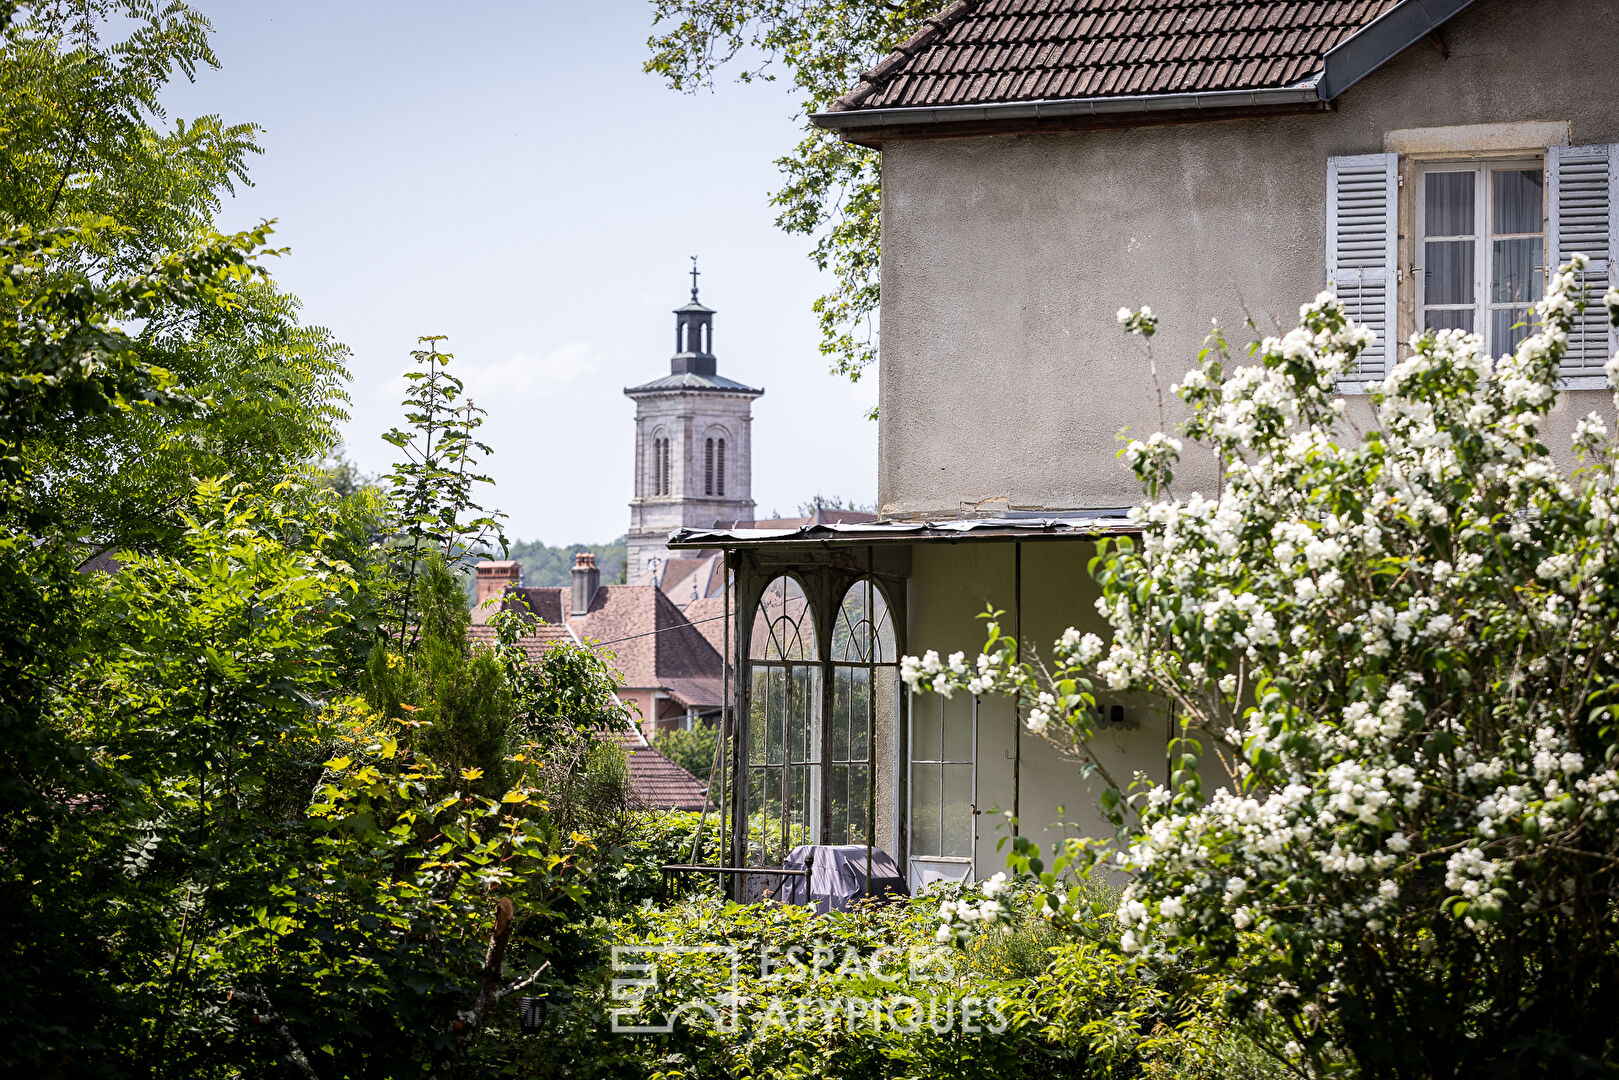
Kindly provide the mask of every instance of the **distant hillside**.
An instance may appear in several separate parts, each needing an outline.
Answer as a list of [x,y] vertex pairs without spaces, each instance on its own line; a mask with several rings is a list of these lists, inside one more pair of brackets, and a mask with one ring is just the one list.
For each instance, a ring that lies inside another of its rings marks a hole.
[[589,551],[595,554],[602,584],[623,583],[626,563],[626,537],[622,536],[607,544],[582,544],[552,547],[537,541],[511,543],[508,557],[520,563],[522,570],[522,585],[530,587],[570,586],[573,557],[577,551]]

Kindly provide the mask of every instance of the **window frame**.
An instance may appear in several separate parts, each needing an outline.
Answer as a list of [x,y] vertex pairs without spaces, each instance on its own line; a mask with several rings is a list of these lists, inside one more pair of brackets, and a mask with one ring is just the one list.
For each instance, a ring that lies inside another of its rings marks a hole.
[[[813,659],[790,662],[795,666],[811,667],[818,696],[811,706],[818,715],[811,721],[818,742],[809,757],[815,769],[816,791],[808,798],[811,829],[804,842],[819,844],[832,843],[829,783],[833,765],[832,755],[837,669],[853,667],[867,668],[870,689],[866,695],[866,753],[865,764],[868,799],[864,835],[848,837],[847,843],[879,847],[904,866],[908,807],[906,752],[910,704],[898,676],[898,659],[905,652],[905,584],[903,576],[873,567],[858,571],[850,566],[803,564],[756,565],[747,557],[739,568],[737,634],[736,722],[728,762],[734,782],[731,795],[732,853],[739,866],[763,868],[780,864],[767,862],[749,834],[749,825],[757,809],[748,770],[754,767],[752,712],[757,694],[756,672],[783,665],[779,660],[755,658],[751,630],[778,579],[790,578],[809,601],[804,620],[813,620],[816,647]],[[844,600],[852,589],[866,582],[881,598],[892,633],[892,659],[841,659],[834,641]],[[877,721],[877,668],[891,669],[893,721],[886,730]],[[781,814],[784,847],[790,833],[791,810],[784,804]]]
[[[931,718],[940,724],[939,755],[936,759],[915,757],[921,742],[915,733],[920,711],[913,702],[908,719],[906,768],[907,879],[914,892],[928,881],[920,874],[920,868],[934,868],[937,878],[967,880],[972,878],[976,864],[977,846],[979,727],[979,698],[971,697],[969,757],[966,761],[948,756],[944,731],[945,713],[951,702],[939,695],[932,695],[928,705],[937,704],[938,712]],[[946,817],[945,782],[946,768],[965,766],[969,769],[970,807],[968,817],[968,854],[964,856],[944,855],[946,845],[944,841]],[[919,766],[936,771],[938,778],[937,790],[939,802],[938,840],[939,853],[919,853],[910,849],[915,832],[915,812],[916,774]]]
[[[1426,263],[1428,243],[1470,239],[1474,246],[1471,305],[1443,305],[1444,310],[1472,310],[1474,331],[1484,339],[1486,349],[1492,357],[1508,350],[1494,339],[1493,313],[1498,307],[1531,306],[1543,295],[1548,278],[1547,253],[1550,249],[1547,162],[1545,153],[1535,155],[1522,152],[1506,155],[1421,158],[1411,161],[1410,203],[1412,210],[1412,332],[1422,331],[1427,324],[1426,290],[1430,272]],[[1541,260],[1539,293],[1520,305],[1496,303],[1493,298],[1494,240],[1533,237],[1533,233],[1495,234],[1493,216],[1495,171],[1539,171],[1542,177],[1540,219]],[[1430,174],[1471,173],[1474,177],[1473,233],[1430,237],[1427,231],[1426,179]]]

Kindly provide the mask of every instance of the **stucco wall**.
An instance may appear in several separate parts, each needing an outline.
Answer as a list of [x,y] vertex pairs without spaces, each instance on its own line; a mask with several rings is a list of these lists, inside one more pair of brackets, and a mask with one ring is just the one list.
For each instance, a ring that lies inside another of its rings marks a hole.
[[[957,514],[1001,506],[1055,508],[1129,505],[1140,493],[1116,455],[1121,428],[1144,434],[1162,426],[1147,362],[1118,329],[1113,314],[1122,305],[1151,304],[1164,321],[1154,348],[1171,424],[1177,417],[1167,387],[1191,364],[1214,317],[1241,343],[1245,311],[1268,332],[1276,319],[1285,327],[1324,283],[1326,159],[1332,155],[1383,151],[1388,130],[1519,121],[1567,121],[1571,145],[1619,141],[1619,100],[1612,75],[1619,65],[1619,0],[1480,0],[1440,32],[1450,57],[1423,41],[1347,92],[1333,113],[1122,130],[992,138],[890,142],[884,150],[879,499],[884,514]],[[1594,409],[1613,412],[1608,393],[1589,391],[1566,394],[1547,436],[1554,449],[1565,447],[1576,419]],[[1176,485],[1180,493],[1215,488],[1212,460],[1188,456]]]
[[[934,649],[945,655],[960,650],[975,658],[985,641],[985,622],[977,617],[989,604],[1004,611],[1003,628],[1011,634],[1021,620],[1023,643],[1044,656],[1067,626],[1105,634],[1106,628],[1093,605],[1098,591],[1087,570],[1095,546],[1081,541],[1037,541],[1022,543],[1021,592],[1017,587],[1017,545],[1007,542],[915,545],[909,593],[909,640],[912,653]],[[1047,847],[1064,834],[1060,823],[1075,823],[1074,835],[1108,836],[1112,831],[1096,811],[1102,782],[1082,780],[1075,762],[1058,754],[1049,743],[1019,728],[1011,701],[987,696],[979,704],[978,759],[977,877],[1005,868],[1005,856],[995,846],[1009,831],[1006,820],[993,811],[1010,811],[1017,799],[1022,831]],[[1122,704],[1134,729],[1104,729],[1092,743],[1101,760],[1122,784],[1138,770],[1164,782],[1167,717],[1162,709],[1137,696],[1102,694],[1100,705]]]

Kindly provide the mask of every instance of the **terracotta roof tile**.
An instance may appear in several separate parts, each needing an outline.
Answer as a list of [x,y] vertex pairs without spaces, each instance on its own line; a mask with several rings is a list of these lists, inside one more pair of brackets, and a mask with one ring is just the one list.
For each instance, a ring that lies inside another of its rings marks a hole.
[[569,615],[568,624],[582,641],[599,643],[599,653],[610,656],[612,665],[621,672],[626,688],[662,688],[674,679],[716,679],[722,671],[719,653],[659,587],[648,584],[605,586],[599,589],[586,614],[579,616]]
[[887,108],[1276,87],[1292,85],[1322,70],[1324,54],[1394,7],[1400,0],[959,0],[871,72],[861,85],[833,106],[834,110]]
[[688,772],[657,750],[650,747],[637,731],[616,733],[626,751],[632,797],[643,809],[704,810],[706,787]]

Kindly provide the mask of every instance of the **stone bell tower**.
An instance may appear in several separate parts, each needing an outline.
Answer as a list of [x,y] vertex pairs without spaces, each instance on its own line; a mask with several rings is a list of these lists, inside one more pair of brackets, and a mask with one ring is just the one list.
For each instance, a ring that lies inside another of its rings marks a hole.
[[755,507],[751,496],[751,404],[765,392],[719,375],[713,348],[713,310],[699,303],[695,255],[693,259],[690,301],[676,310],[676,350],[670,361],[669,374],[623,391],[636,405],[636,449],[635,484],[627,546],[627,579],[632,582],[670,554],[664,544],[670,531],[682,527],[710,528],[719,522],[752,521]]

